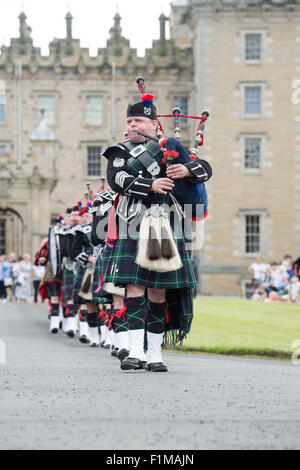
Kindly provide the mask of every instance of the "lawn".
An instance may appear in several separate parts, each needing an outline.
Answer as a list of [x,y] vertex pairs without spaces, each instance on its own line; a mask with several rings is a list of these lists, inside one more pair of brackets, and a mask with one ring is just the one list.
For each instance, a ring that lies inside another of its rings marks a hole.
[[259,301],[255,301],[239,299],[201,299],[195,299],[194,308],[195,313],[191,331],[183,345],[183,350],[212,352],[224,354],[259,355],[289,357],[293,350],[292,345],[293,341],[300,340],[300,306],[289,303],[266,303]]

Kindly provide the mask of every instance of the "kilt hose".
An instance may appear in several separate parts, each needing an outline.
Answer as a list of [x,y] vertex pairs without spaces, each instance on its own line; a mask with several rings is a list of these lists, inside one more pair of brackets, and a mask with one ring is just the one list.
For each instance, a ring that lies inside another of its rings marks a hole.
[[119,310],[117,309],[113,309],[111,310],[110,319],[108,324],[108,328],[113,330],[116,333],[127,332],[128,330],[128,326],[126,316],[125,314],[126,308],[123,307],[123,308]]

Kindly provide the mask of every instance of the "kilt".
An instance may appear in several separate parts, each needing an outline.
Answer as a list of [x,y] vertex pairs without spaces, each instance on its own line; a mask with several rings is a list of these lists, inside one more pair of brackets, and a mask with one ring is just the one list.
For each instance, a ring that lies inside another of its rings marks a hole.
[[117,285],[124,286],[128,284],[134,284],[159,289],[193,289],[196,285],[196,281],[192,266],[190,255],[186,249],[184,240],[176,240],[177,245],[183,266],[179,269],[175,271],[163,272],[155,272],[139,266],[135,262],[138,246],[138,240],[130,239],[122,239],[118,238],[114,243],[111,250],[104,250],[103,255],[103,261],[106,265],[106,269],[104,275],[105,282],[112,282]]
[[164,338],[164,345],[175,347],[176,344],[181,343],[189,332],[191,328],[193,317],[193,289],[171,289],[166,291],[166,301],[168,316],[167,315],[164,331],[165,329],[166,334]]
[[85,304],[86,302],[86,300],[81,298],[79,295],[79,293],[81,285],[85,271],[85,269],[80,265],[78,268],[76,273],[74,277],[74,302],[77,304]]
[[103,259],[101,255],[97,260],[96,262],[94,274],[93,287],[93,296],[91,302],[96,303],[111,303],[112,301],[112,296],[105,291],[100,287],[104,285],[103,278],[103,270],[104,268]]
[[73,299],[74,291],[74,275],[73,271],[69,271],[69,270],[65,268],[62,272],[62,290],[63,300],[66,301],[71,300]]
[[117,285],[124,286],[131,284],[141,285],[146,287],[160,289],[166,289],[166,303],[168,315],[164,330],[166,333],[164,340],[164,344],[174,347],[182,342],[190,330],[193,318],[193,289],[197,284],[192,265],[190,254],[185,245],[185,241],[184,237],[175,240],[182,263],[182,267],[178,270],[166,272],[161,272],[151,271],[136,264],[135,261],[138,249],[138,240],[130,238],[118,238],[111,247],[103,252],[103,262],[106,267],[104,274],[104,278],[105,282],[112,282]]
[[40,284],[39,289],[39,293],[43,300],[49,299],[53,296],[60,296],[61,287],[61,283],[59,281],[53,280],[55,281],[44,282]]

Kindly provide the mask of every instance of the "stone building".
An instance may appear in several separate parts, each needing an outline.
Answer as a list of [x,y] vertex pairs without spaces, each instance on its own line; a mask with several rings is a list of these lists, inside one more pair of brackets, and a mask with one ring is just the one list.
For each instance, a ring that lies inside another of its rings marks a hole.
[[[97,56],[89,56],[89,50],[80,46],[80,41],[72,37],[72,17],[69,12],[66,16],[66,38],[53,40],[49,46],[49,56],[42,56],[40,48],[34,47],[30,28],[27,23],[25,13],[19,15],[20,24],[20,37],[12,39],[9,47],[2,46],[0,58],[0,169],[0,253],[15,251],[20,255],[24,250],[34,253],[47,233],[51,219],[79,200],[84,200],[87,180],[91,181],[95,191],[100,188],[101,178],[106,175],[106,160],[100,157],[102,150],[124,136],[127,105],[140,95],[135,79],[139,75],[143,75],[148,90],[154,93],[157,106],[167,114],[179,101],[186,100],[193,87],[192,76],[192,50],[175,49],[173,40],[166,40],[165,31],[166,17],[162,14],[160,18],[160,39],[153,42],[153,46],[142,58],[138,57],[136,49],[131,48],[128,40],[122,36],[120,15],[116,14],[106,47],[98,50]],[[188,140],[188,126],[183,131],[184,138]],[[173,123],[168,123],[166,130],[170,132]]]
[[[205,132],[205,144],[201,152],[213,167],[214,176],[207,186],[209,198],[209,214],[205,221],[205,243],[201,252],[200,289],[202,293],[238,293],[248,277],[247,268],[259,254],[265,261],[278,260],[287,253],[297,257],[300,250],[300,175],[299,104],[292,97],[300,72],[300,1],[294,0],[173,0],[170,18],[170,40],[165,35],[166,16],[160,15],[160,36],[141,58],[122,35],[120,15],[116,15],[105,47],[94,58],[72,35],[72,15],[66,14],[66,38],[51,41],[48,56],[42,56],[39,48],[34,46],[24,12],[20,14],[20,33],[18,38],[12,39],[9,47],[1,47],[0,61],[0,251],[34,252],[47,232],[50,220],[68,206],[84,197],[86,180],[90,180],[96,190],[106,170],[105,163],[99,156],[103,148],[120,138],[124,131],[124,116],[127,105],[139,95],[135,81],[136,76],[143,74],[148,90],[154,93],[159,113],[170,113],[174,105],[179,105],[184,113],[199,114],[207,107],[211,113]],[[183,142],[189,145],[193,138],[195,122],[181,122]],[[172,121],[163,122],[166,134],[172,133]]]
[[207,185],[209,196],[209,212],[205,226],[205,243],[201,258],[201,292],[206,293],[238,293],[249,277],[247,267],[260,255],[265,262],[280,261],[286,253],[298,258],[300,251],[300,101],[295,94],[296,80],[300,78],[300,1],[292,0],[204,0],[182,1],[175,2],[172,12],[172,35],[178,47],[192,47],[194,60],[194,85],[193,112],[207,106],[212,112],[207,126],[204,152],[214,171],[213,177]]

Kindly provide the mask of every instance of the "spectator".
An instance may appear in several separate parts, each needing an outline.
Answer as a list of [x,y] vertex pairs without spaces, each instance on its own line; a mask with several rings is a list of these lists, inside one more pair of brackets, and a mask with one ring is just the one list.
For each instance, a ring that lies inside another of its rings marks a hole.
[[285,255],[282,262],[282,265],[285,267],[289,277],[289,281],[291,280],[294,275],[294,272],[292,259],[290,255]]
[[293,264],[293,271],[295,276],[297,276],[299,281],[300,281],[300,257],[298,257],[296,261]]
[[[15,293],[17,285],[18,269],[18,261],[16,254],[12,252],[12,253],[9,254],[9,259],[11,267],[12,277],[13,281],[13,285],[11,293],[11,299],[12,301],[15,300]],[[19,260],[20,261],[23,259],[21,258]]]
[[295,302],[299,303],[300,301],[300,282],[298,278],[298,276],[294,275],[291,280],[290,282],[289,291],[289,299],[291,302]]
[[250,295],[249,297],[253,300],[261,300],[264,294],[264,291],[262,287],[257,279],[253,278],[252,281],[252,285],[250,291]]
[[13,282],[11,268],[10,263],[5,255],[4,257],[3,255],[2,270],[2,276],[4,283],[5,292],[5,296],[3,301],[7,302],[7,294],[8,290],[12,288]]
[[[271,262],[271,268],[268,281],[264,285],[266,291],[268,295],[268,300],[280,300],[281,296],[287,293],[287,289],[288,281],[289,277],[285,266],[279,265],[275,262]],[[277,293],[278,294],[274,294],[274,292]]]
[[3,266],[5,257],[4,256],[0,256],[0,302],[5,302],[6,300],[6,291],[4,283],[3,270]]
[[38,291],[41,280],[44,276],[45,272],[45,266],[38,265],[38,266],[33,265],[32,269],[32,273],[34,292],[34,302],[37,303],[38,301]]
[[267,265],[261,261],[261,258],[257,257],[255,263],[253,263],[249,266],[248,270],[252,275],[252,277],[258,281],[259,285],[263,285],[262,284],[266,279]]
[[30,260],[30,254],[24,254],[22,259],[17,265],[17,273],[18,273],[16,289],[15,293],[15,297],[22,302],[27,302],[31,294],[31,276],[32,266]]

